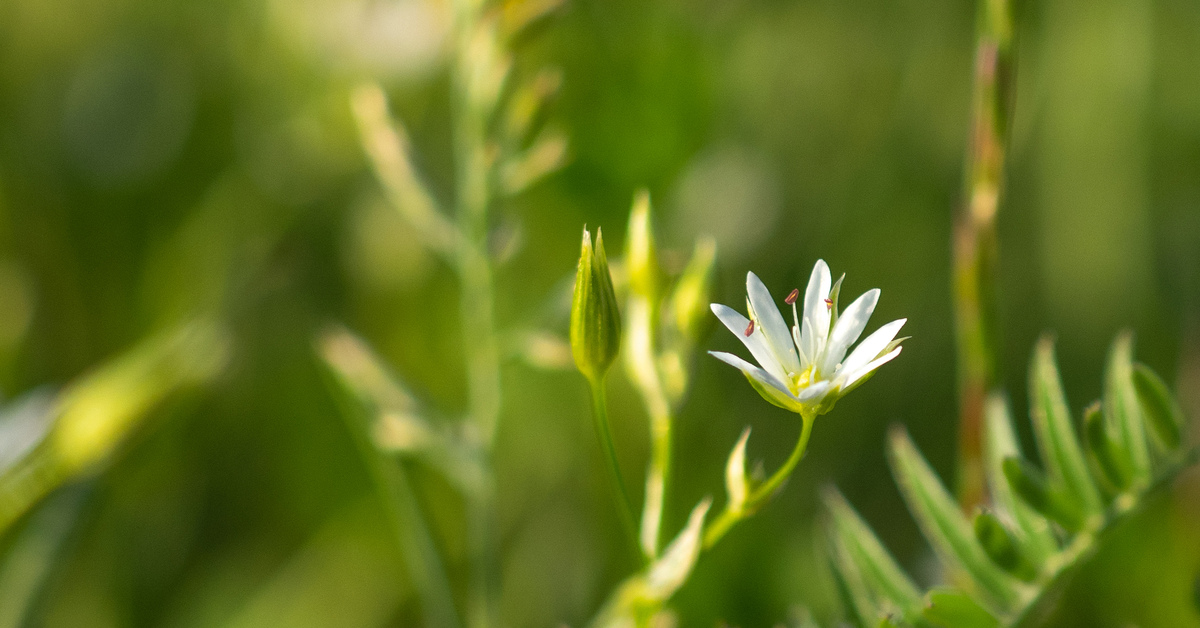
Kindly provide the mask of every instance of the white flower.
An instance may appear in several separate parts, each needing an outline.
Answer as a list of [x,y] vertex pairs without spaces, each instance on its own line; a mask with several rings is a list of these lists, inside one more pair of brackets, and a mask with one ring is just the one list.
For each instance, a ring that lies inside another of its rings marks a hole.
[[901,319],[885,324],[865,339],[847,356],[847,352],[861,335],[877,303],[881,291],[874,289],[863,294],[838,315],[836,302],[841,283],[833,284],[828,265],[819,259],[813,270],[803,298],[803,317],[797,313],[797,290],[786,301],[792,305],[794,324],[790,331],[766,287],[753,272],[747,274],[749,320],[728,306],[713,303],[711,309],[724,325],[744,343],[760,366],[755,365],[729,353],[710,351],[711,355],[741,370],[760,394],[774,404],[806,416],[826,413],[840,397],[859,384],[878,367],[896,357],[902,351],[895,337],[907,319]]

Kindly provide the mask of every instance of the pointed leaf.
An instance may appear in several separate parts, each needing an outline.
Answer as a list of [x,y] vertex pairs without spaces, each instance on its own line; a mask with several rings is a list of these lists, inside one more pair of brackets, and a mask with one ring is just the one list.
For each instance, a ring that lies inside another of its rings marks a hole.
[[1132,333],[1125,331],[1116,338],[1110,350],[1105,376],[1105,386],[1103,407],[1110,432],[1116,436],[1115,441],[1123,458],[1127,459],[1132,473],[1132,483],[1142,485],[1149,482],[1151,474],[1151,464],[1141,412],[1134,386],[1132,361],[1133,345]]
[[849,557],[845,548],[837,538],[832,538],[831,543],[829,561],[832,575],[844,613],[849,623],[857,628],[867,628],[873,624],[873,620],[879,613],[855,564]]
[[936,625],[946,628],[999,628],[1000,622],[976,602],[964,593],[950,589],[935,589],[929,593],[924,618]]
[[895,561],[870,528],[859,516],[841,494],[832,486],[823,492],[824,501],[830,513],[831,534],[836,535],[848,559],[853,562],[864,581],[878,597],[888,600],[898,608],[910,612],[919,610],[921,603],[921,595],[918,589]]
[[1096,401],[1084,411],[1084,433],[1089,456],[1093,463],[1098,476],[1119,493],[1129,488],[1131,477],[1129,462],[1124,456],[1120,446],[1109,433],[1100,402]]
[[1023,581],[1032,581],[1037,574],[1037,570],[1022,554],[1013,536],[996,515],[982,508],[976,514],[973,525],[976,538],[986,553],[996,565]]
[[1036,348],[1030,372],[1030,401],[1036,439],[1052,487],[1066,498],[1076,502],[1079,508],[1088,515],[1099,513],[1102,507],[1101,497],[1092,479],[1072,422],[1070,412],[1064,395],[1054,354],[1053,339],[1044,335]]
[[993,564],[975,539],[970,525],[963,516],[955,502],[902,428],[895,428],[890,435],[889,457],[894,475],[910,509],[925,535],[944,562],[965,572],[980,591],[1005,608],[1010,608],[1019,601],[1014,580]]
[[1164,381],[1152,370],[1144,364],[1138,363],[1133,368],[1133,381],[1142,412],[1147,424],[1152,428],[1160,444],[1169,451],[1178,447],[1182,439],[1181,432],[1184,421],[1183,414]]
[[1069,532],[1078,532],[1083,526],[1084,516],[1078,509],[1078,505],[1074,500],[1064,499],[1051,487],[1043,474],[1025,460],[1014,457],[1006,458],[1003,464],[1004,474],[1014,492],[1029,506],[1046,517],[1058,523]]
[[988,397],[985,407],[986,430],[984,440],[987,463],[986,473],[993,504],[1000,511],[1008,515],[1017,526],[1018,540],[1024,553],[1033,562],[1040,563],[1057,550],[1057,544],[1048,521],[1015,495],[1004,473],[1003,466],[1005,458],[1021,456],[1007,401],[1003,394],[994,393]]

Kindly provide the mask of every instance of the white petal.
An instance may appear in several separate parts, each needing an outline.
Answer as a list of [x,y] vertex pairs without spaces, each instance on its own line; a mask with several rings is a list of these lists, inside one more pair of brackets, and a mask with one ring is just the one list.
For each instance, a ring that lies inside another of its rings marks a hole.
[[844,360],[840,369],[843,374],[853,372],[864,366],[879,355],[895,337],[907,319],[900,319],[883,325],[855,347],[848,357]]
[[813,400],[821,398],[833,387],[829,381],[820,381],[809,386],[798,394],[798,399],[803,402],[807,402]]
[[876,369],[883,364],[891,360],[901,353],[902,347],[897,347],[885,355],[875,359],[856,371],[847,373],[845,382],[840,386],[844,389],[847,389],[864,376]]
[[710,355],[734,367],[763,384],[786,396],[786,401],[793,401],[795,398],[781,381],[769,373],[735,355],[726,352],[708,351]]
[[764,336],[757,324],[750,336],[746,336],[745,331],[749,325],[749,320],[733,309],[721,304],[712,304],[711,308],[714,313],[729,330],[742,341],[762,368],[781,382],[787,380],[787,374],[768,345]]
[[[807,368],[811,363],[811,359],[806,355],[802,339],[801,324],[798,320],[791,330],[794,343],[797,349],[800,363],[802,370]],[[795,306],[793,303],[793,310],[795,310]]]
[[755,315],[769,346],[785,371],[789,373],[798,373],[800,369],[793,342],[787,326],[768,290],[763,283],[752,271],[747,276],[747,293]]
[[845,356],[846,350],[859,338],[876,306],[880,292],[877,288],[865,293],[848,306],[838,319],[833,329],[822,361],[818,368],[822,374],[832,374],[837,365]]
[[814,362],[818,357],[825,344],[829,329],[830,314],[829,309],[824,300],[828,298],[832,282],[830,270],[824,260],[818,260],[815,265],[806,288],[804,304],[804,317],[805,327],[802,331],[803,350]]

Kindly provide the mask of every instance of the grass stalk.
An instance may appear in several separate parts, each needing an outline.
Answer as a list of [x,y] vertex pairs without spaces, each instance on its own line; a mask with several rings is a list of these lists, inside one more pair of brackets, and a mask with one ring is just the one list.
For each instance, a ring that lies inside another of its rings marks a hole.
[[967,511],[982,502],[984,495],[982,443],[983,408],[988,394],[999,382],[998,350],[999,328],[996,310],[998,243],[996,233],[996,216],[1001,200],[1007,143],[1013,69],[1013,13],[1010,0],[980,0],[978,10],[971,138],[964,171],[964,202],[955,222],[954,239],[953,277],[960,420],[958,494],[960,504]]

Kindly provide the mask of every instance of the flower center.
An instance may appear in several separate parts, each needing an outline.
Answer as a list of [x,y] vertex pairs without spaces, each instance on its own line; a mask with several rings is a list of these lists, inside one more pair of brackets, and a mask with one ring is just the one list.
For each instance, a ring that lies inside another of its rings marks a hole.
[[793,394],[797,394],[802,390],[806,388],[812,383],[815,378],[816,373],[816,369],[815,365],[811,365],[799,373],[789,373],[790,377],[789,386]]

